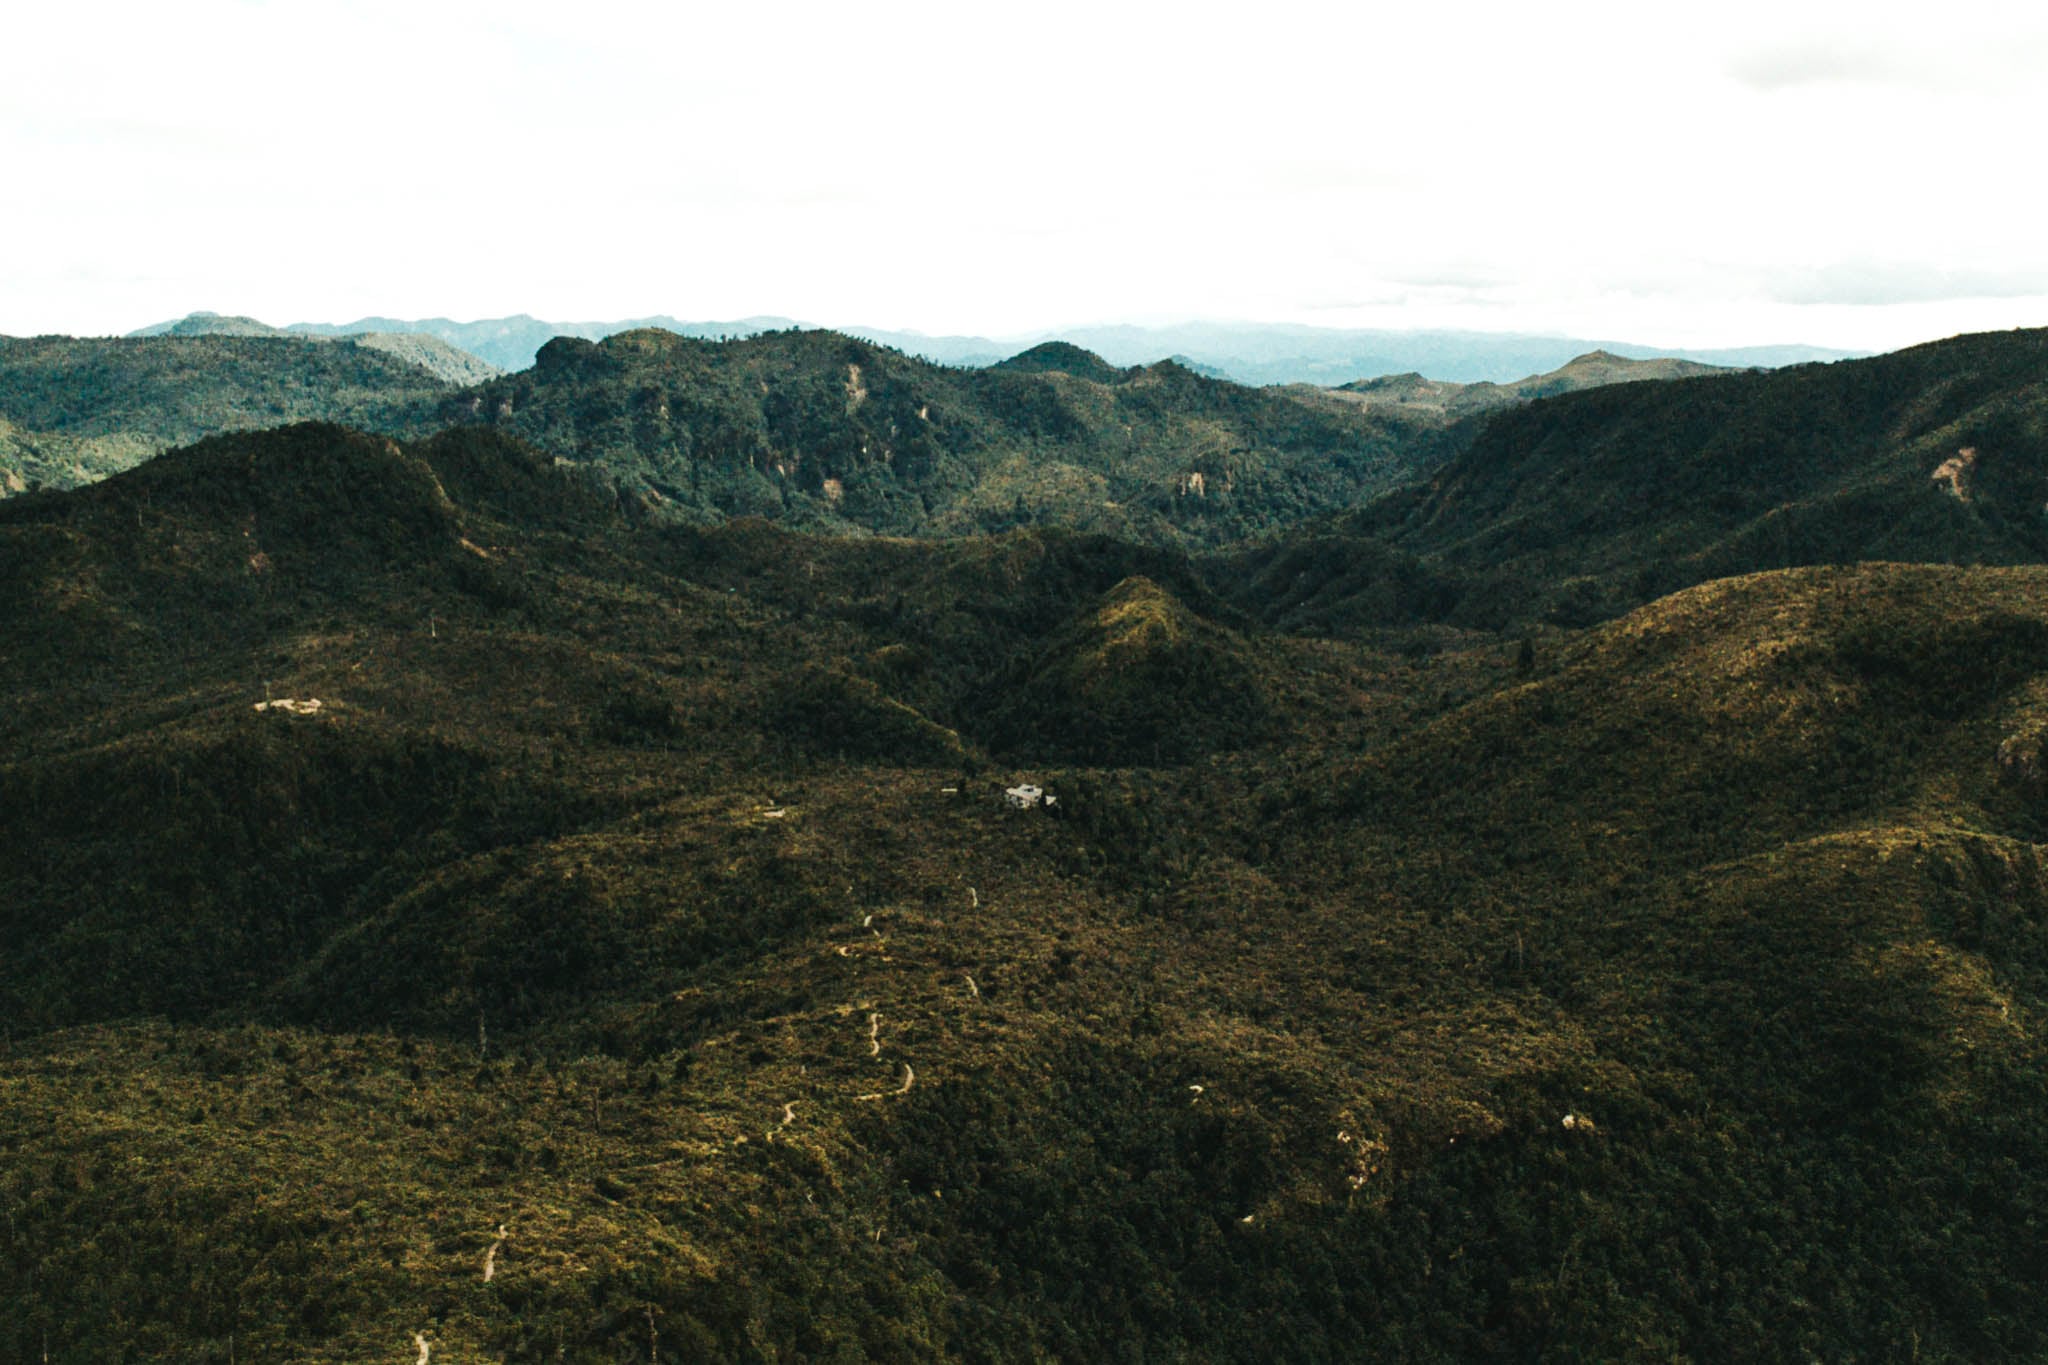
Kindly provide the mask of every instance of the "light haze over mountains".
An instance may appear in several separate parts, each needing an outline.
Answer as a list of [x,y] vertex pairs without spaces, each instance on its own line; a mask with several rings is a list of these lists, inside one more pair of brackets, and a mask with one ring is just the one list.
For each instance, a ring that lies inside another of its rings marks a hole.
[[[1246,384],[1301,383],[1336,385],[1360,379],[1412,372],[1440,381],[1505,383],[1552,370],[1593,350],[1633,359],[1674,358],[1732,367],[1764,367],[1847,358],[1861,353],[1801,345],[1763,345],[1713,349],[1664,349],[1614,341],[1549,335],[1452,330],[1334,329],[1293,324],[1193,322],[1165,326],[1104,325],[1002,337],[940,335],[853,326],[838,329],[943,365],[986,366],[1048,340],[1068,341],[1123,367],[1171,357]],[[431,335],[502,370],[527,369],[541,346],[557,335],[596,341],[620,332],[651,327],[698,339],[729,339],[805,325],[786,317],[752,316],[724,321],[689,321],[658,315],[603,322],[552,322],[522,315],[474,321],[366,317],[346,324],[296,323],[281,329],[253,320],[201,312],[129,333],[136,336],[209,334],[347,336]]]

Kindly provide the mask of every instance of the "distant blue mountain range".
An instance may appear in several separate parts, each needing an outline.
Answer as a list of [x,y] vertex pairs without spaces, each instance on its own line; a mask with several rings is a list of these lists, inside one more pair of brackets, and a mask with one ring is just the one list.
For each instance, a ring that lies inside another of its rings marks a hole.
[[[1695,351],[1664,349],[1608,340],[1543,335],[1439,330],[1346,330],[1282,324],[1196,323],[1165,326],[1094,326],[1007,337],[935,336],[854,326],[837,329],[943,364],[982,367],[1052,339],[1080,346],[1121,367],[1171,358],[1246,384],[1307,383],[1331,386],[1390,374],[1418,373],[1434,380],[1506,382],[1555,369],[1594,349],[1633,359],[1672,357],[1725,366],[1766,367],[1849,358],[1863,353],[1789,344]],[[554,322],[523,315],[477,321],[367,317],[345,324],[299,323],[280,329],[247,319],[200,314],[142,329],[132,335],[233,331],[331,336],[365,333],[429,334],[507,371],[527,368],[545,341],[562,334],[596,341],[620,331],[651,327],[705,339],[733,338],[805,325],[783,317],[750,317],[729,321],[695,322],[659,315],[608,322]]]

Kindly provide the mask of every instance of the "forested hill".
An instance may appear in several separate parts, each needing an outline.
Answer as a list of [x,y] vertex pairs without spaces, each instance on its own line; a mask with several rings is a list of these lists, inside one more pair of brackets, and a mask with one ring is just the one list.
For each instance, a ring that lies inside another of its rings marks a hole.
[[1171,362],[1119,371],[1077,348],[1049,345],[987,370],[955,370],[833,332],[784,332],[719,343],[645,329],[591,343],[560,337],[544,348],[534,368],[449,397],[439,407],[441,422],[488,422],[561,456],[600,465],[619,479],[649,486],[684,516],[760,515],[815,529],[913,534],[965,534],[1047,523],[1163,544],[1212,545],[1358,503],[1428,468],[1448,447],[1440,422],[1327,408],[1195,374]]
[[[339,342],[223,335],[0,341],[0,490],[72,486],[206,434],[314,417],[412,439],[452,425],[490,425],[607,476],[657,519],[702,524],[750,514],[823,532],[950,536],[1050,525],[1200,553],[1264,537],[1251,562],[1272,588],[1258,607],[1319,600],[1315,618],[1330,626],[1359,615],[1342,604],[1390,563],[1404,580],[1395,597],[1461,622],[1598,620],[1680,585],[1745,570],[1864,557],[2012,563],[2048,548],[2040,507],[2048,502],[2041,333],[1970,336],[1868,360],[1630,384],[1683,367],[1589,355],[1558,372],[1482,394],[1397,379],[1348,391],[1246,388],[1167,361],[1123,370],[1067,343],[1048,343],[983,370],[948,369],[840,333],[787,331],[724,342],[641,329],[595,343],[558,337],[532,369],[460,389],[420,367],[436,361],[400,336]],[[1372,617],[1409,613],[1376,588]],[[1527,402],[1529,396],[1588,383],[1604,386]]]
[[1650,384],[1622,384],[1547,399],[1493,415],[1468,447],[1431,477],[1372,505],[1305,530],[1293,546],[1268,547],[1268,558],[1320,539],[1325,565],[1296,564],[1294,593],[1303,602],[1322,593],[1326,614],[1342,616],[1335,598],[1361,591],[1355,563],[1376,557],[1432,580],[1433,609],[1475,625],[1541,619],[1574,624],[1602,619],[1686,585],[1755,570],[1878,559],[1966,564],[2034,562],[2048,555],[2048,330],[1968,335],[1869,359]]
[[0,338],[0,418],[13,432],[0,440],[0,483],[11,493],[33,486],[72,487],[124,469],[163,450],[215,434],[306,420],[340,421],[382,431],[409,431],[413,416],[454,386],[424,365],[375,345],[275,336],[205,334],[110,339],[60,337]]
[[376,334],[309,341],[247,319],[201,316],[145,338],[0,341],[0,493],[77,485],[206,435],[302,419],[329,420],[410,439],[453,425],[494,425],[558,457],[601,470],[657,517],[705,524],[734,515],[759,515],[805,530],[946,536],[1053,525],[1186,549],[1211,549],[1362,505],[1431,471],[1470,442],[1485,411],[1554,389],[1674,372],[1675,362],[1629,362],[1596,355],[1515,386],[1429,386],[1390,381],[1348,391],[1246,388],[1170,361],[1121,369],[1076,346],[1051,341],[983,369],[951,369],[839,333],[787,331],[713,341],[648,328],[596,342],[557,337],[531,370],[501,376],[429,335]]
[[1047,524],[1173,547],[1210,547],[1359,504],[1438,464],[1466,435],[1433,414],[1379,414],[1201,376],[1171,361],[1122,371],[1075,347],[1050,342],[987,370],[952,370],[834,332],[775,332],[742,341],[698,340],[652,329],[621,333],[597,343],[557,337],[530,370],[456,388],[476,371],[430,337],[374,335],[340,340],[230,334],[243,320],[205,318],[182,334],[115,340],[0,340],[0,487],[71,487],[201,436],[304,419],[327,420],[410,439],[453,425],[494,425],[557,457],[593,467],[638,496],[652,516],[701,524],[751,514],[821,531],[946,536]]
[[[413,442],[306,424],[214,438],[88,488],[0,504],[0,1359],[49,1360],[444,1360],[1175,1360],[2040,1359],[2048,1349],[2048,1045],[2048,570],[1883,565],[1773,572],[1700,586],[1535,647],[1437,628],[1402,650],[1273,632],[1226,603],[1178,551],[1049,528],[949,540],[813,536],[745,517],[709,529],[648,523],[584,472],[485,428]],[[1020,809],[1004,793],[1028,783],[1058,802]]]

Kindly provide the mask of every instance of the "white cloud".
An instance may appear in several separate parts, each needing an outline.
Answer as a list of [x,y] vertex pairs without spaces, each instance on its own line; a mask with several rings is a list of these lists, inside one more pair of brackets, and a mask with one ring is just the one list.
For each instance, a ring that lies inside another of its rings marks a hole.
[[2009,270],[1947,269],[1921,262],[1842,261],[1807,269],[1773,269],[1762,273],[1762,293],[1774,301],[1795,305],[1832,304],[1867,307],[1961,301],[2025,299],[2048,295],[2048,267],[2040,266]]
[[1711,341],[1808,340],[1859,345],[1899,323],[1940,326],[2040,277],[2043,194],[2032,171],[2044,108],[2042,22],[2011,23],[1968,1],[1936,11],[1744,2],[1706,10],[1614,4],[1333,11],[1290,1],[1258,9],[1057,0],[1027,9],[931,3],[684,5],[195,0],[175,6],[97,2],[25,10],[0,102],[0,156],[14,201],[0,222],[0,330],[119,330],[202,306],[283,321],[394,314],[717,317],[776,311],[819,321],[992,332],[1084,321],[1207,316],[1533,328]]
[[1729,66],[1730,73],[1741,83],[1769,92],[1827,83],[1901,84],[1938,88],[1953,87],[1957,75],[1951,70],[1914,61],[1909,54],[1839,36],[1831,38],[1817,37],[1752,50],[1737,55]]
[[1811,86],[1867,86],[1902,91],[1956,95],[2026,94],[2038,85],[2048,54],[2048,20],[2017,7],[1966,5],[1920,8],[1888,18],[1883,9],[1776,33],[1732,51],[1726,69],[1735,80],[1761,91],[1775,92]]

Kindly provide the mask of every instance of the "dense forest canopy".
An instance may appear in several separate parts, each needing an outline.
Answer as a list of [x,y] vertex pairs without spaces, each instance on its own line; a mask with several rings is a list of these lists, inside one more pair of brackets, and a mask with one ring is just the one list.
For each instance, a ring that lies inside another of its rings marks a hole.
[[[2048,594],[2043,333],[1972,337],[1835,366],[1619,383],[1458,416],[1238,387],[1169,363],[1126,370],[1058,346],[965,372],[826,332],[717,343],[649,331],[551,344],[536,367],[463,390],[379,353],[271,337],[165,338],[103,373],[52,343],[0,344],[12,450],[151,422],[177,448],[86,486],[0,500],[0,1357],[49,1360],[678,1359],[2007,1359],[2047,1352],[2048,1078]],[[299,391],[363,410],[285,426],[170,366],[177,353],[244,376],[241,403]]]

